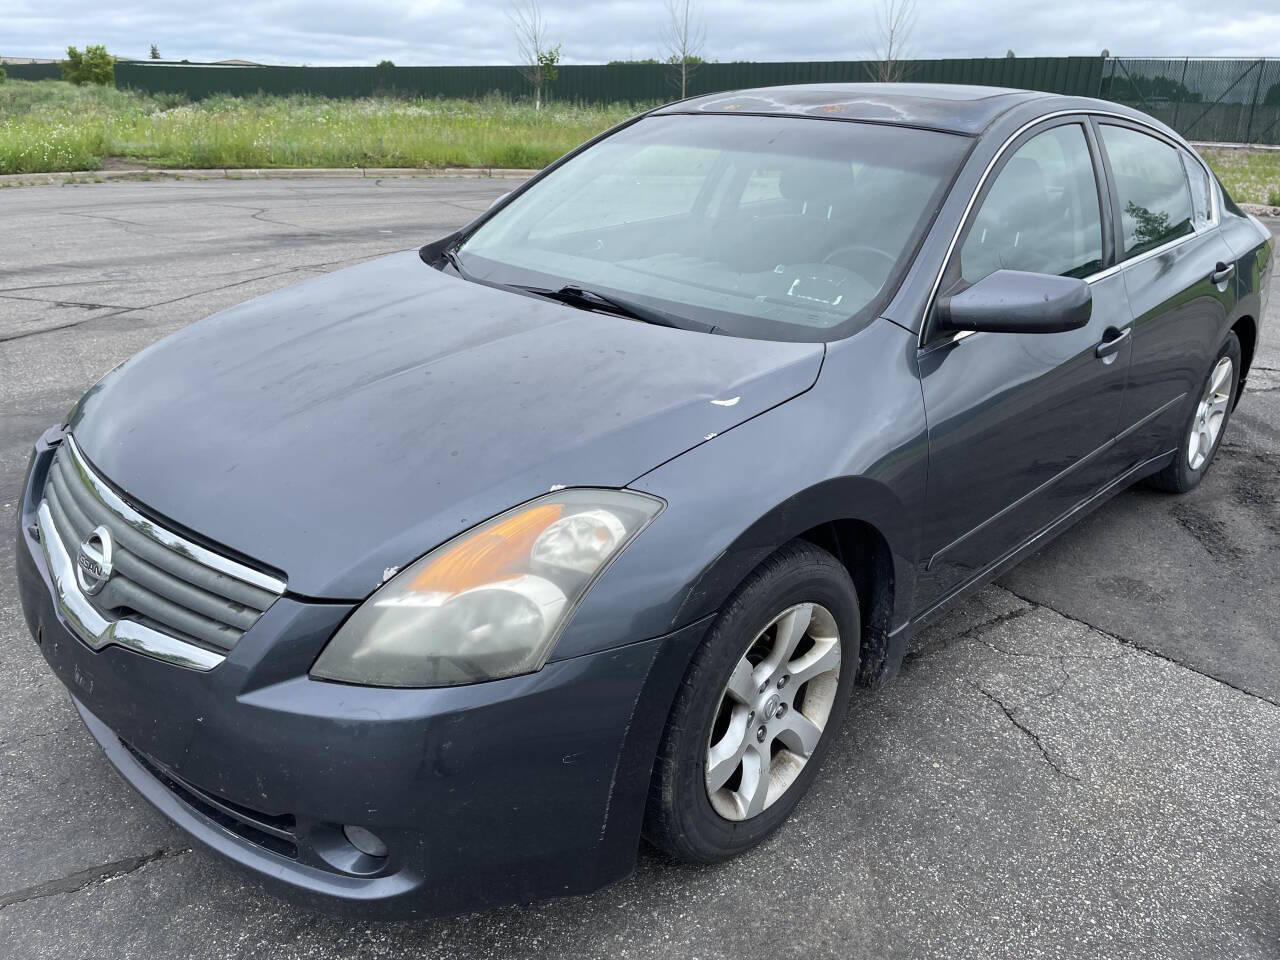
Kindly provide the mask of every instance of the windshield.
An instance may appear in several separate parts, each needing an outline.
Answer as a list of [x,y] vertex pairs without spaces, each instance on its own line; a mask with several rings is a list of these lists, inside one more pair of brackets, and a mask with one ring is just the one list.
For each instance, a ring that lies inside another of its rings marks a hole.
[[880,308],[893,290],[971,141],[952,134],[855,122],[757,116],[659,115],[642,119],[564,163],[498,211],[457,250],[466,275],[485,282],[555,289],[570,285],[642,303],[723,333],[783,340],[831,340]]

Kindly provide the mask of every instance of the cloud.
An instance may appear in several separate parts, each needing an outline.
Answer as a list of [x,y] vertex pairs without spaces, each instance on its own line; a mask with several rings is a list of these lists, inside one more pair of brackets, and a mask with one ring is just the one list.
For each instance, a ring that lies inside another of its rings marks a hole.
[[[126,1],[105,5],[79,0],[6,0],[1,54],[56,58],[71,44],[103,43],[118,56],[145,57],[152,42],[170,59],[216,60],[240,57],[267,63],[371,64],[387,57],[399,64],[510,63],[516,54],[503,0],[374,0],[353,4],[346,0],[273,0],[252,4],[207,0],[169,0],[163,5]],[[1061,0],[1052,4],[999,0],[921,0],[907,53],[921,57],[1021,55],[1095,55],[1105,48],[1118,55],[1267,55],[1280,47],[1280,15],[1273,0],[1242,0],[1210,17],[1199,0]],[[804,60],[861,59],[867,54],[874,17],[874,1],[820,0],[693,0],[706,25],[706,57],[721,60]],[[551,39],[561,42],[565,63],[589,63],[663,55],[661,31],[666,9],[662,0],[605,0],[591,3],[541,0]]]

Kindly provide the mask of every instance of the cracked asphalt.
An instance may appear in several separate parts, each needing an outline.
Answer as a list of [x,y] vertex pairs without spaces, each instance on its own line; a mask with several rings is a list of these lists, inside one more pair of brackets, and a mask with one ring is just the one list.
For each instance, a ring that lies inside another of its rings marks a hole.
[[1275,317],[1214,469],[1196,492],[1178,499],[1140,489],[1125,493],[915,640],[900,678],[887,690],[859,695],[821,776],[791,822],[759,850],[728,864],[704,869],[675,865],[646,850],[633,877],[591,896],[448,920],[392,924],[343,922],[283,904],[183,838],[110,771],[24,630],[13,573],[13,513],[30,442],[104,372],[150,342],[211,312],[314,274],[430,240],[470,218],[511,185],[496,181],[419,179],[148,182],[0,190],[0,861],[0,954],[11,958],[442,957],[1005,957],[1280,958],[1280,358]]

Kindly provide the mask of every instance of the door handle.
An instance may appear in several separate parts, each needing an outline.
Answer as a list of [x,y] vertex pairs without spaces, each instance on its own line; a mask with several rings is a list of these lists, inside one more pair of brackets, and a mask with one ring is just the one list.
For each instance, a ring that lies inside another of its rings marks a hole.
[[1211,273],[1209,278],[1211,282],[1216,285],[1224,282],[1234,273],[1235,267],[1235,263],[1227,264],[1219,261],[1216,265],[1214,272]]
[[1130,336],[1131,328],[1127,327],[1123,330],[1118,330],[1109,327],[1104,335],[1104,339],[1096,346],[1095,356],[1099,358],[1105,358],[1113,355],[1118,352]]

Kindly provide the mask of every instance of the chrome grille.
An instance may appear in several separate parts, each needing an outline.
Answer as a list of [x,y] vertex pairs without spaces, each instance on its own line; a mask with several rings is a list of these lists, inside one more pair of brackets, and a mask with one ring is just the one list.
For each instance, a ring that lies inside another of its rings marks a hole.
[[[111,629],[115,643],[137,631],[115,629],[126,623],[221,654],[231,649],[284,589],[284,582],[215,553],[172,532],[137,512],[94,472],[69,436],[57,451],[45,486],[42,516],[47,516],[58,544],[46,544],[46,553],[64,554],[73,566],[81,545],[97,527],[106,527],[114,544],[111,575],[92,597],[77,589],[76,601],[88,605]],[[91,626],[96,637],[81,637],[95,647],[113,641]],[[75,589],[74,576],[59,577],[60,590]]]

